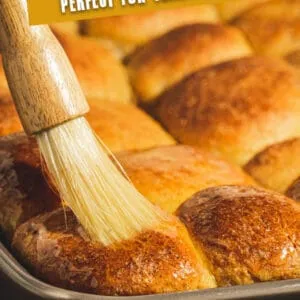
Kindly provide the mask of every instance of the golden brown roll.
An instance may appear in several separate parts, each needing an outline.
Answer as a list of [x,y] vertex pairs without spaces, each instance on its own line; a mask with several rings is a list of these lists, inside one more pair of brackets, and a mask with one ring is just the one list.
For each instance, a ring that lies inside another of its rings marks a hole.
[[63,32],[56,30],[54,30],[55,35],[63,47],[72,64],[73,67],[77,75],[82,88],[87,98],[96,98],[100,101],[112,101],[126,103],[130,103],[133,97],[126,70],[118,60],[106,49],[98,43],[87,38],[69,35]]
[[51,284],[68,289],[104,295],[136,295],[173,292],[203,288],[216,287],[213,277],[207,269],[205,262],[199,257],[192,244],[183,225],[173,217],[169,222],[151,230],[145,231],[126,241],[106,247],[98,243],[90,241],[82,228],[68,209],[65,214],[62,208],[55,211],[37,217],[20,226],[15,235],[12,246],[22,261],[33,274]]
[[22,134],[17,134],[0,138],[0,230],[9,241],[18,226],[32,217],[43,212],[50,211],[54,209],[60,205],[60,201],[52,189],[48,185],[44,178],[37,144],[34,139],[29,138]]
[[164,10],[141,14],[101,18],[84,21],[81,25],[81,30],[84,34],[95,37],[100,38],[108,43],[113,44],[115,48],[119,49],[120,57],[132,51],[138,46],[177,27],[189,24],[202,22],[209,23],[215,23],[219,21],[219,18],[217,10],[213,5],[201,5],[199,6],[194,6],[169,10]]
[[166,128],[176,139],[185,144],[197,145],[214,153],[220,153],[231,161],[242,165],[249,161],[256,153],[262,150],[267,146],[284,140],[300,136],[300,83],[298,74],[296,70],[281,60],[262,57],[251,57],[231,61],[202,70],[190,76],[167,91],[157,99],[157,114],[162,123]]
[[298,179],[297,177],[297,181],[296,179],[291,186],[287,189],[286,194],[289,197],[299,202],[300,202],[300,176]]
[[235,19],[234,24],[244,31],[249,40],[256,51],[261,54],[275,56],[282,56],[300,47],[300,2],[297,0],[277,0],[273,1],[269,1],[255,8],[244,14],[236,20]]
[[207,189],[198,193],[184,203],[178,210],[178,215],[186,226],[197,248],[205,253],[211,270],[219,286],[227,286],[239,284],[250,284],[255,282],[296,278],[300,278],[300,206],[292,200],[282,195],[265,190],[248,187],[224,186]]
[[252,54],[246,40],[238,29],[229,26],[209,24],[192,24],[174,30],[148,43],[134,53],[130,58],[128,64],[128,69],[133,87],[140,101],[149,103],[154,101],[154,98],[173,84],[179,81],[184,77],[201,68],[224,61]]
[[100,102],[91,99],[89,102],[91,109],[87,115],[87,119],[96,133],[110,149],[111,151],[116,152],[128,150],[141,150],[163,145],[172,145],[176,143],[174,139],[153,119],[140,109],[131,104],[116,103],[110,102]]
[[243,0],[241,1],[231,0],[229,1],[223,1],[222,3],[218,4],[218,8],[222,19],[227,21],[232,19],[240,15],[246,11],[252,9],[260,4],[271,0]]
[[300,176],[300,159],[299,155],[300,151],[300,138],[289,140],[276,144],[270,146],[265,149],[252,158],[245,167],[245,170],[263,186],[269,189],[284,193],[289,186]]
[[297,68],[300,68],[300,50],[296,50],[286,55],[285,58],[290,64]]
[[[89,99],[90,111],[86,116],[87,119],[95,132],[113,152],[129,150],[141,150],[163,145],[172,145],[176,143],[174,139],[161,127],[159,123],[154,120],[141,110],[132,104],[127,104],[112,102],[98,101],[98,99]],[[22,131],[22,126],[20,123],[18,116],[11,99],[6,103],[0,99],[0,136]]]
[[117,156],[129,177],[138,190],[150,201],[167,211],[173,213],[183,201],[195,193],[208,187],[227,184],[244,185],[248,185],[255,184],[253,180],[248,176],[238,167],[231,164],[200,149],[189,146],[181,145],[162,147],[136,153],[129,153],[121,154]]

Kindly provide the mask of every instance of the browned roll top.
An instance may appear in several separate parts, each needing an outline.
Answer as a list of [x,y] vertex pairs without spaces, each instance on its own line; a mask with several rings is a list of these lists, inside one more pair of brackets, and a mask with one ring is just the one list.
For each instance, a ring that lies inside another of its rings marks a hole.
[[215,277],[219,286],[254,283],[259,281],[276,280],[291,278],[299,278],[300,274],[300,206],[293,201],[279,194],[260,189],[248,187],[224,186],[211,188],[196,194],[188,200],[178,209],[177,214],[186,226],[195,244],[205,253],[210,264],[211,270]]
[[230,61],[198,71],[172,87],[158,98],[156,112],[159,119],[169,132],[180,142],[198,146],[214,153],[219,153],[225,156],[228,160],[240,164],[244,164],[257,153],[269,145],[283,140],[300,136],[300,92],[299,77],[296,70],[280,60],[254,56]]

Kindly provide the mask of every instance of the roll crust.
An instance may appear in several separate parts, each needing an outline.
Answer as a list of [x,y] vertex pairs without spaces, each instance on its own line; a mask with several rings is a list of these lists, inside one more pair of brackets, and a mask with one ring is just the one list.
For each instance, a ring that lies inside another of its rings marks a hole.
[[284,193],[289,186],[300,176],[300,161],[299,157],[300,147],[300,138],[296,138],[272,145],[268,147],[258,154],[245,166],[245,170],[262,185],[267,188],[283,193]]
[[89,101],[91,109],[87,115],[87,119],[90,123],[93,129],[110,149],[111,151],[116,152],[131,150],[138,150],[147,149],[158,146],[167,145],[172,145],[176,143],[174,139],[160,126],[160,124],[134,105],[130,104],[115,103],[109,102],[100,102],[94,99]]
[[128,69],[133,87],[140,101],[148,103],[152,103],[158,95],[173,84],[179,81],[184,77],[201,68],[232,59],[250,55],[251,51],[246,40],[238,29],[229,26],[209,24],[193,24],[178,28],[148,43],[134,53],[130,58],[128,64]]
[[199,263],[196,252],[192,244],[188,239],[184,226],[173,218],[171,223],[141,233],[130,240],[117,244],[105,247],[98,243],[90,241],[72,213],[67,209],[65,213],[62,208],[53,212],[39,216],[20,226],[14,237],[13,247],[24,262],[35,275],[51,284],[65,288],[104,295],[135,295],[170,292],[215,286],[214,279],[204,266]]
[[37,145],[34,139],[26,137],[23,133],[0,138],[0,208],[0,228],[7,240],[11,240],[13,234],[18,226],[32,217],[44,212],[50,211],[56,208],[60,205],[60,201],[52,188],[50,188],[44,176],[46,174],[43,170]]
[[63,47],[77,75],[82,88],[87,98],[92,98],[99,99],[99,101],[111,101],[125,103],[129,103],[132,101],[133,97],[126,70],[119,61],[115,58],[113,54],[98,43],[87,38],[69,35],[59,30],[54,29],[53,32]]
[[188,229],[190,235],[198,246],[206,255],[212,267],[211,271],[214,275],[219,286],[225,286],[239,284],[247,284],[262,281],[276,280],[294,278],[299,278],[300,274],[300,207],[294,201],[279,194],[260,189],[248,187],[225,186],[211,188],[196,194],[182,205],[178,210],[178,215]]
[[236,20],[235,20],[233,24],[243,30],[257,52],[261,54],[275,56],[282,56],[300,47],[300,2],[297,0],[276,0],[274,1],[270,1],[255,8],[244,14]]
[[257,153],[273,143],[300,136],[300,100],[299,77],[296,70],[280,60],[254,56],[249,58],[243,58],[224,63],[202,70],[193,74],[167,91],[157,99],[157,106],[156,113],[159,119],[168,131],[179,141],[186,144],[196,145],[202,148],[207,149],[213,153],[221,153],[230,161],[243,165]]
[[189,24],[205,22],[206,23],[215,23],[219,21],[219,17],[216,8],[212,5],[202,5],[197,6],[168,10],[164,10],[141,14],[110,17],[88,20],[81,23],[81,31],[87,35],[100,38],[104,40],[112,42],[122,52],[121,57],[131,52],[138,46],[171,30],[177,27]]
[[134,153],[128,153],[116,155],[129,177],[138,190],[149,200],[172,214],[180,204],[195,193],[206,188],[213,186],[226,184],[245,185],[255,185],[254,181],[248,176],[238,167],[231,164],[200,149],[189,146],[182,145],[162,147]]

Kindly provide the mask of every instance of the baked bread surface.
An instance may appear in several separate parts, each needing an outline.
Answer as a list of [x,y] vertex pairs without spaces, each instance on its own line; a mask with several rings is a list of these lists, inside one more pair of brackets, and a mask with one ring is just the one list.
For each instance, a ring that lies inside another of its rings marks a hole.
[[252,52],[242,33],[237,29],[229,26],[213,24],[200,24],[198,23],[184,26],[171,31],[146,44],[129,57],[128,70],[134,90],[139,100],[146,103],[153,102],[155,97],[172,85],[198,69],[221,62],[241,57],[250,55]]
[[254,48],[258,53],[270,56],[283,56],[290,52],[299,48],[300,46],[300,2],[297,0],[276,0],[274,1],[269,1],[243,14],[233,22],[233,24],[243,30]]
[[172,87],[157,99],[156,115],[168,131],[181,143],[195,145],[214,153],[220,153],[230,161],[242,165],[246,163],[258,152],[263,150],[267,146],[288,139],[300,136],[300,92],[299,77],[297,71],[282,60],[263,57],[254,56],[230,61],[198,71]]
[[44,171],[41,163],[39,151],[36,142],[33,138],[29,138],[23,134],[17,134],[0,138],[0,229],[1,231],[9,242],[18,226],[32,217],[45,212],[50,211],[60,206],[60,201],[54,190],[50,187],[45,179],[46,171]]
[[239,167],[232,164],[203,150],[194,147],[183,145],[167,146],[139,152],[120,154],[116,156],[124,168],[128,176],[136,187],[146,198],[166,211],[172,213],[189,197],[199,191],[212,186],[228,184],[243,185],[255,185],[254,180],[243,172]]
[[261,189],[250,187],[220,186],[207,189],[196,194],[188,200],[178,209],[177,214],[188,229],[189,233],[197,247],[204,252],[211,266],[211,271],[214,275],[219,286],[227,286],[239,284],[249,284],[262,281],[278,280],[294,278],[299,278],[300,274],[300,206],[294,201],[280,194]]
[[164,34],[169,31],[175,28],[189,24],[198,23],[215,23],[220,21],[216,7],[212,5],[201,5],[196,6],[157,11],[148,13],[128,15],[102,18],[85,21],[81,23],[81,30],[84,34],[104,40],[112,42],[121,51],[121,57],[131,52],[137,47],[152,39]]
[[170,292],[215,287],[215,282],[213,277],[199,259],[197,253],[187,235],[185,228],[175,218],[151,230],[146,230],[129,240],[106,247],[98,243],[90,241],[72,213],[68,210],[59,209],[50,213],[38,216],[19,227],[14,237],[12,246],[33,274],[46,281],[57,286],[74,290],[105,295],[134,295]]
[[296,138],[294,139],[288,140],[268,147],[251,159],[245,167],[245,170],[263,186],[269,189],[284,193],[289,186],[300,176],[300,159],[299,155],[300,151],[300,138]]

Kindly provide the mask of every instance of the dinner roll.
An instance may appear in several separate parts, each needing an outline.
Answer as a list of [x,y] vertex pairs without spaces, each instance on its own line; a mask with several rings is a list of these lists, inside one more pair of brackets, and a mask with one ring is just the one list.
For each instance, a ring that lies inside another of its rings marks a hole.
[[17,227],[22,223],[34,216],[43,212],[50,211],[59,206],[60,202],[54,191],[50,188],[45,180],[42,168],[37,144],[33,138],[29,138],[22,134],[17,134],[0,138],[0,230],[9,241]]
[[289,186],[300,176],[300,159],[299,155],[300,151],[300,138],[285,141],[268,147],[259,153],[253,158],[249,162],[245,167],[246,171],[261,184],[265,187],[279,192],[284,193]]
[[110,149],[111,151],[116,152],[128,150],[140,150],[162,145],[171,145],[176,143],[174,139],[153,119],[144,112],[132,104],[128,104],[108,102],[100,102],[96,100],[90,100],[89,102],[91,109],[86,117],[95,132]]
[[126,70],[118,60],[106,49],[96,42],[86,38],[69,35],[57,30],[53,30],[55,35],[63,47],[77,75],[82,88],[87,98],[96,98],[102,101],[113,101],[117,102],[130,103],[133,97]]
[[266,2],[271,0],[243,0],[241,1],[232,0],[228,1],[224,1],[217,5],[222,19],[227,21],[232,19],[243,13],[248,10],[252,9],[252,8],[257,6],[262,3]]
[[189,74],[203,67],[236,58],[252,54],[248,44],[238,29],[229,26],[209,24],[193,24],[178,28],[148,43],[134,53],[130,58],[128,64],[128,69],[133,87],[140,101],[148,103],[154,102],[154,98],[173,84]]
[[291,138],[300,136],[300,83],[297,71],[284,62],[280,60],[263,57],[250,57],[231,61],[207,68],[193,74],[167,91],[157,99],[157,107],[156,112],[162,123],[172,135],[182,143],[196,145],[215,153],[221,153],[230,161],[243,165],[258,152],[262,150],[267,146]]
[[252,45],[258,53],[266,55],[278,56],[282,56],[300,47],[300,1],[296,0],[277,0],[273,1],[269,1],[255,8],[244,14],[236,20],[234,22],[235,25],[244,31]]
[[34,275],[51,284],[61,287],[78,291],[106,295],[139,295],[157,293],[163,293],[213,287],[216,286],[214,278],[206,267],[206,263],[196,252],[183,225],[173,217],[169,221],[154,228],[137,234],[134,238],[109,246],[104,246],[99,243],[91,241],[72,213],[68,210],[60,209],[37,217],[20,226],[15,235],[12,246],[22,261]]
[[212,186],[227,184],[244,185],[251,185],[255,182],[238,167],[231,164],[202,150],[189,146],[181,145],[173,146],[161,147],[141,152],[121,154],[117,156],[129,177],[138,190],[150,201],[167,211],[173,213],[181,203],[196,192]]
[[184,203],[178,210],[178,215],[187,228],[197,248],[206,255],[210,269],[216,279],[218,286],[227,286],[239,284],[250,284],[255,282],[296,278],[300,278],[300,206],[290,199],[282,195],[264,190],[251,187],[224,186],[207,189],[196,194]]
[[123,56],[133,51],[136,47],[177,27],[184,25],[202,22],[209,23],[215,23],[219,21],[219,18],[217,10],[213,5],[202,5],[198,6],[193,6],[168,10],[162,10],[148,13],[110,17],[88,20],[81,23],[81,30],[83,34],[99,38],[109,43],[113,44],[115,48],[119,49],[119,55]]
[[298,178],[297,179],[288,189],[287,188],[286,195],[289,197],[297,201],[300,201],[300,177]]

